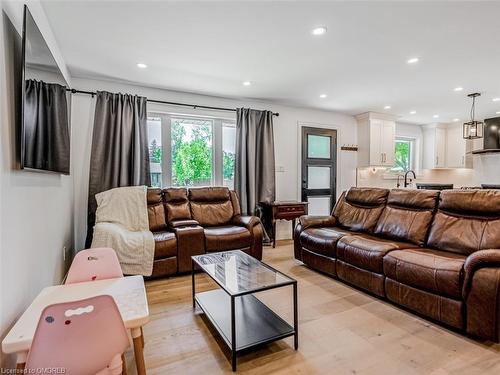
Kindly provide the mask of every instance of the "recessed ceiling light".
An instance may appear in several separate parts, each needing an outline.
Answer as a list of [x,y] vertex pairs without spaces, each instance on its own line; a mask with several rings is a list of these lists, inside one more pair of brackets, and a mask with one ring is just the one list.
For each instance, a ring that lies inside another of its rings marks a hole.
[[496,114],[500,114],[500,111],[497,111]]
[[327,95],[326,94],[322,94],[318,96],[323,99],[327,97]]
[[433,118],[439,118],[439,116],[440,115],[437,114],[433,115]]
[[384,106],[385,111],[386,110],[391,109],[391,106],[389,105],[385,105],[387,106]]
[[454,117],[453,122],[457,122],[461,120],[459,118],[455,118]]
[[419,58],[413,57],[415,58],[411,58],[407,60],[408,65],[409,64],[413,64],[418,62],[419,60]]
[[463,90],[463,87],[458,87],[454,88],[455,93],[456,92],[459,92]]
[[411,114],[413,114],[411,115],[418,113],[414,110],[413,110],[409,112]]
[[322,35],[324,35],[327,31],[327,27],[325,26],[318,26],[312,30],[312,34],[317,36]]
[[137,63],[137,67],[143,69],[147,68],[147,65],[143,63]]
[[496,102],[500,101],[500,97],[495,97],[497,98],[493,98],[492,101]]
[[245,86],[250,86],[251,84],[251,82],[249,81],[245,81],[241,83]]

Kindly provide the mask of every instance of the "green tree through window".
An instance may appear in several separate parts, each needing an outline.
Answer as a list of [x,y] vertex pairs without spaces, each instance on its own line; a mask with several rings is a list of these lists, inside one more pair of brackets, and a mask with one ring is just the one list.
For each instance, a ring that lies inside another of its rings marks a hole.
[[212,177],[212,126],[204,121],[199,123],[179,121],[173,119],[172,122],[171,134],[172,146],[171,150],[172,154],[172,181],[174,186],[210,185]]
[[401,140],[396,140],[395,145],[395,161],[394,170],[406,171],[410,169],[411,151],[411,141]]
[[153,139],[151,143],[149,148],[150,154],[150,162],[157,163],[161,163],[162,156],[162,152],[160,146],[159,148],[155,139]]

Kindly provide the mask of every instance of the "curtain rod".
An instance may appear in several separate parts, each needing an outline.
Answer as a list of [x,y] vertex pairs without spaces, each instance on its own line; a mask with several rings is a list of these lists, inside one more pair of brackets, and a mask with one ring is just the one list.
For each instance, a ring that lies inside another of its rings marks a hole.
[[[151,99],[147,99],[148,102],[178,106],[190,107],[194,109],[202,108],[203,109],[215,110],[228,111],[236,112],[236,109],[232,108],[216,107],[212,106],[198,105],[182,103],[165,101]],[[91,95],[92,97],[98,93],[97,92],[72,89],[67,89],[67,91],[71,91],[73,94],[77,93]],[[273,113],[274,116],[279,116],[279,113]]]

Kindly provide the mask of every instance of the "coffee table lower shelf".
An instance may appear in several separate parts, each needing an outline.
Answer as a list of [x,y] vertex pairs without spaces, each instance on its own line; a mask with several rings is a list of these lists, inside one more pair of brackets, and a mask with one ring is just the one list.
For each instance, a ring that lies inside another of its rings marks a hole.
[[231,339],[231,297],[224,291],[220,289],[195,294],[195,300],[231,351],[237,352],[295,335],[295,329],[275,313],[261,301],[251,294],[235,297],[235,329],[236,345],[233,347]]

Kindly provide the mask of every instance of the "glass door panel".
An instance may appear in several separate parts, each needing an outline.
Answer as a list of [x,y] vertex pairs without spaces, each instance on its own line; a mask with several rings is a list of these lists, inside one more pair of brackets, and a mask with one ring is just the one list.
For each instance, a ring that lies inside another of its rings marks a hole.
[[307,189],[329,189],[331,185],[331,167],[327,166],[308,166],[308,176],[307,180],[308,182]]
[[319,196],[308,196],[307,201],[309,202],[308,211],[308,215],[317,216],[326,216],[330,215],[331,211],[330,209],[331,205],[331,196],[325,196],[323,197]]
[[331,159],[331,146],[330,148],[331,140],[331,136],[325,136],[309,134],[307,136],[307,157],[312,158]]

